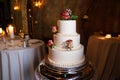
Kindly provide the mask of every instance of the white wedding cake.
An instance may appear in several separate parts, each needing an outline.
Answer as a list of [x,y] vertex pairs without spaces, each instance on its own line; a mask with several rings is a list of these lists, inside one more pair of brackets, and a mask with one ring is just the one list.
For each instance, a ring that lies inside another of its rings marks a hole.
[[[76,20],[58,20],[57,23],[58,29],[56,33],[54,34],[53,35],[53,40],[49,40],[48,43],[49,47],[48,48],[49,52],[47,58],[46,57],[46,62],[53,66],[59,67],[66,68],[76,67],[81,65],[83,64],[85,60],[84,51],[84,47],[81,43],[80,45],[80,33],[79,35],[76,31]],[[56,32],[55,25],[54,27],[54,28]],[[68,9],[67,10],[68,12]]]

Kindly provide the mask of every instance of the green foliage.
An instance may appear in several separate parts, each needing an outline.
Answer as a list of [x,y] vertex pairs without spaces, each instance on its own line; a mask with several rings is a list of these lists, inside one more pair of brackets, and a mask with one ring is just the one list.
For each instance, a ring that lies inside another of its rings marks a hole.
[[79,17],[75,15],[71,15],[70,19],[73,20],[77,19]]

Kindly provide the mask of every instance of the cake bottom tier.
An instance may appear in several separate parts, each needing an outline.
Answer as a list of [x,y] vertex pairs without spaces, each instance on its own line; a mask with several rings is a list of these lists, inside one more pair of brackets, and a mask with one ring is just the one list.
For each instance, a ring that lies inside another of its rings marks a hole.
[[91,80],[91,78],[92,78],[94,73],[94,69],[90,62],[86,61],[82,66],[70,68],[64,68],[56,67],[46,64],[42,64],[38,67],[40,68],[36,70],[37,72],[38,77],[42,79],[39,80]]

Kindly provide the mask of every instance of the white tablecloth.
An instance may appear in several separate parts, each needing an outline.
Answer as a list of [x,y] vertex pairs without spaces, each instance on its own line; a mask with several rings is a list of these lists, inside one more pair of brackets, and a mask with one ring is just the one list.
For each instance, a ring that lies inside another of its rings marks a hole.
[[[46,53],[45,48],[44,42],[40,40],[40,41],[35,43],[31,43],[31,46],[29,47],[25,47],[27,48],[17,46],[16,48],[16,46],[12,47],[9,47],[8,50],[2,50],[4,45],[1,42],[0,45],[1,45],[0,48],[0,80],[35,80],[34,74],[34,70],[38,65]],[[33,42],[37,40],[31,40]]]
[[97,77],[98,79],[96,80],[120,80],[120,60],[119,62],[120,56],[120,39],[119,37],[105,38],[105,36],[93,36],[95,35],[91,36],[90,37],[88,41],[87,51],[86,55],[88,58],[94,65],[96,69],[97,73]]

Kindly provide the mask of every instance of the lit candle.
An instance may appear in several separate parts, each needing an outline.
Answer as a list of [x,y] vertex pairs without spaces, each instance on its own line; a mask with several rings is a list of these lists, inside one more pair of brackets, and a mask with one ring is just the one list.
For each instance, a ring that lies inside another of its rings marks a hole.
[[111,34],[106,34],[105,38],[111,38]]
[[118,36],[120,39],[120,34]]
[[14,38],[14,29],[12,25],[9,25],[8,29],[9,31],[10,38]]
[[0,35],[2,32],[2,28],[0,28]]

